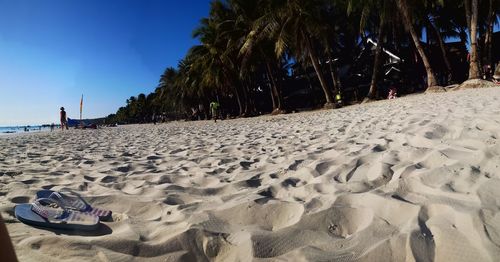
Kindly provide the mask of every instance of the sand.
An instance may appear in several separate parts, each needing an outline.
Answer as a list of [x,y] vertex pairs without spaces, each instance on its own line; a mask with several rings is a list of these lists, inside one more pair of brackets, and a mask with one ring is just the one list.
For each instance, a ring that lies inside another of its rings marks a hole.
[[[500,261],[500,87],[411,96],[333,110],[223,121],[181,122],[156,125],[139,125],[105,129],[18,135],[0,138],[0,209],[21,261],[289,261]],[[113,222],[105,222],[97,232],[87,233],[50,230],[30,227],[17,221],[13,215],[14,205],[32,201],[36,191],[43,188],[57,190],[65,187],[73,189],[85,196],[92,205],[113,210]]]

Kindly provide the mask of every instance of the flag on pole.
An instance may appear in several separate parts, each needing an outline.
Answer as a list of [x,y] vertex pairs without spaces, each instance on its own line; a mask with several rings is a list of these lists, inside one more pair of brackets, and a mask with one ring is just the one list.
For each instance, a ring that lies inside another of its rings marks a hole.
[[80,104],[80,120],[82,120],[82,116],[83,104],[83,95],[82,93]]

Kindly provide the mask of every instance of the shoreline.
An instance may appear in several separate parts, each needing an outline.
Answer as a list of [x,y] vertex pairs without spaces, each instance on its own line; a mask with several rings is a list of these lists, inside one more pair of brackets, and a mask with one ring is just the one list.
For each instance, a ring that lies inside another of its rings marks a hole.
[[44,130],[28,131],[29,132],[21,131],[23,132],[6,133],[4,132],[0,133],[0,138],[5,137],[16,136],[20,135],[35,134],[45,133],[56,132],[56,130],[52,131],[48,130]]

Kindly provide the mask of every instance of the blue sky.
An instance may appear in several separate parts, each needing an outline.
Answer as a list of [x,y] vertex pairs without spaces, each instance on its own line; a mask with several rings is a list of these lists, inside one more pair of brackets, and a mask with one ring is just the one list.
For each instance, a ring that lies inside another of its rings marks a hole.
[[78,118],[80,97],[84,93],[84,118],[102,117],[115,112],[119,107],[124,105],[127,98],[143,93],[147,94],[154,90],[164,69],[169,66],[175,67],[191,46],[198,42],[190,36],[200,19],[208,14],[210,0],[11,0],[0,0],[0,126],[36,124],[58,122],[59,106],[65,106],[69,117]]
[[84,117],[90,118],[106,116],[124,105],[126,99],[141,92],[146,94],[154,90],[161,74],[166,67],[175,66],[191,46],[198,42],[191,37],[191,32],[197,25],[200,19],[208,14],[209,0],[42,0],[0,0],[0,126],[34,124],[58,122],[59,107],[64,106],[67,110],[69,117],[78,118],[80,96],[84,93]]

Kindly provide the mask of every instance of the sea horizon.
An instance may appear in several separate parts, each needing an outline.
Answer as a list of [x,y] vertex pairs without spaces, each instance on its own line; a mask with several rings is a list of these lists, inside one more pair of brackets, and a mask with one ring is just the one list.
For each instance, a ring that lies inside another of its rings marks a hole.
[[29,125],[9,126],[0,126],[0,135],[11,134],[24,133],[35,132],[39,132],[46,131],[50,130],[50,123],[49,125],[45,124],[41,125]]

